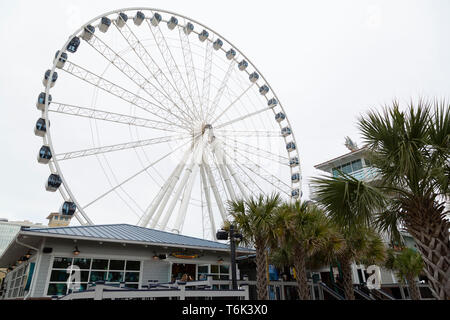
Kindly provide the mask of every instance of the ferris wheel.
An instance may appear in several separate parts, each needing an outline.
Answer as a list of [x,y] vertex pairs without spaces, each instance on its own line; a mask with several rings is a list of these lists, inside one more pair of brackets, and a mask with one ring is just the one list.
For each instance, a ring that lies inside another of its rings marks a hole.
[[227,217],[226,201],[261,194],[278,192],[287,199],[301,198],[301,173],[297,144],[287,115],[274,91],[262,74],[242,52],[217,32],[190,18],[164,10],[145,8],[128,8],[114,11],[98,16],[79,28],[55,54],[52,67],[45,72],[43,82],[45,89],[39,94],[36,106],[42,113],[35,126],[35,134],[43,138],[43,144],[38,154],[38,162],[49,165],[51,173],[46,182],[47,191],[60,191],[64,201],[59,212],[68,219],[74,218],[82,225],[122,222],[183,234],[187,229],[200,231],[204,238],[214,239],[216,230]]

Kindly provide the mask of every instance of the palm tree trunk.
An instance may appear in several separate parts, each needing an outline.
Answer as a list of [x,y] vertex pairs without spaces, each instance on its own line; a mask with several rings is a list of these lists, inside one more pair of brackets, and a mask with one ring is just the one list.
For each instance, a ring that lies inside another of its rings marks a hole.
[[298,286],[297,288],[299,297],[302,300],[311,300],[310,294],[310,290],[307,282],[306,269],[306,254],[304,248],[299,246],[294,249],[294,265],[296,272],[296,279]]
[[262,245],[262,241],[256,241],[255,245],[256,249],[256,253],[257,283],[257,294],[259,300],[267,300],[268,296],[268,282],[266,272],[266,248]]
[[423,258],[425,265],[424,271],[429,281],[431,290],[438,299],[445,300],[450,300],[450,249],[449,232],[450,224],[443,219],[443,206],[437,208],[435,203],[433,201],[424,209],[422,204],[414,203],[416,210],[410,214],[405,216],[405,223],[408,231],[413,237]]
[[343,277],[343,287],[345,295],[347,300],[355,300],[352,275],[351,264],[352,266],[352,260],[344,256],[341,261],[341,266]]
[[406,277],[409,289],[410,297],[413,300],[420,300],[420,294],[419,289],[415,280],[413,276]]

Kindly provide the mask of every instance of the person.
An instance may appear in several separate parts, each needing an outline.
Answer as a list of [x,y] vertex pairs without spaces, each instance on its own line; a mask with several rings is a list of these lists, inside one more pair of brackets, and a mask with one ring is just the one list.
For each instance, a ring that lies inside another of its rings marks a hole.
[[181,279],[182,282],[187,282],[188,280],[188,275],[187,274],[183,274],[182,278]]

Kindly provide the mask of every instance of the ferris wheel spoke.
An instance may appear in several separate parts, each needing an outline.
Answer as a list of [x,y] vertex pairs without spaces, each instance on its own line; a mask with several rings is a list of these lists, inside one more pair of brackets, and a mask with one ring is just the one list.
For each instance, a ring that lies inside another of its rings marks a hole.
[[235,65],[235,61],[233,59],[230,63],[219,88],[211,105],[207,111],[206,121],[208,122],[211,117],[213,117],[216,110],[218,106],[219,105],[225,89]]
[[[288,166],[289,164],[289,160],[288,158],[260,148],[259,147],[255,147],[249,144],[233,139],[228,139],[227,141],[222,143],[232,149],[232,150],[236,149],[247,153],[253,155],[257,154],[258,155],[269,160],[277,162],[283,165]],[[236,145],[233,146],[226,142],[232,142]],[[243,147],[239,147],[239,145],[241,146]]]
[[[190,97],[197,112],[199,112],[200,116],[203,117],[203,110],[200,99],[200,95],[197,78],[195,70],[195,67],[193,59],[191,47],[188,35],[184,32],[183,28],[178,28],[183,55],[185,66],[187,78],[188,88],[190,93]],[[196,106],[198,106],[200,110],[198,110]]]
[[[186,101],[189,97],[189,92],[185,82],[179,70],[176,62],[168,45],[165,37],[159,26],[153,27],[149,21],[150,20],[145,20],[152,34],[161,55],[162,56],[170,75],[173,81],[174,87],[177,91],[179,95],[185,103],[186,107],[190,107]],[[191,99],[192,104],[191,111],[194,118],[200,119],[198,112],[192,100]]]
[[147,166],[137,172],[113,187],[87,204],[82,207],[83,210],[87,208],[98,201],[117,189],[122,187],[122,186],[149,169],[171,155],[181,148],[187,144],[188,143],[184,143],[155,161],[151,163]]
[[232,185],[230,177],[227,170],[226,164],[226,160],[224,151],[220,145],[221,144],[215,143],[214,152],[214,154],[219,171],[220,174],[227,188],[229,194],[232,201],[236,200],[236,194]]
[[288,195],[290,195],[290,186],[268,171],[262,166],[252,160],[244,154],[239,152],[237,152],[240,156],[248,162],[252,164],[252,166],[258,169],[258,171],[255,170],[251,168],[248,164],[242,163],[240,159],[234,159],[248,169],[250,170],[261,178],[269,183],[284,193]]
[[254,83],[250,83],[252,84],[249,86],[230,104],[213,120],[212,120],[211,124],[213,124],[219,119],[234,105],[253,87]]
[[175,126],[177,126],[184,129],[189,130],[186,126],[165,119],[164,115],[159,114],[159,107],[151,102],[138,96],[131,92],[117,85],[112,82],[93,73],[71,62],[67,61],[64,66],[63,70],[68,73],[82,80],[107,92],[154,115],[155,116],[170,123]]
[[151,145],[159,144],[167,142],[181,140],[189,138],[189,136],[183,135],[176,136],[171,136],[155,138],[143,140],[124,143],[95,148],[81,150],[58,154],[55,157],[57,161],[67,160],[82,157],[93,156],[91,155],[101,154],[123,150]]
[[206,43],[204,63],[203,73],[202,90],[202,95],[201,106],[205,108],[204,112],[206,112],[210,97],[211,81],[212,71],[211,73],[212,66],[213,46],[212,42],[208,41]]
[[185,105],[188,111],[189,107],[184,101],[176,89],[155,61],[141,42],[128,25],[124,25],[124,28],[119,28],[115,22],[116,28],[148,71],[159,86],[161,94],[163,97],[173,103],[179,112],[181,114],[185,115],[186,119],[193,120],[192,115],[186,112],[181,106]]
[[263,189],[258,185],[248,173],[246,170],[244,170],[235,160],[234,164],[240,171],[244,173],[244,174],[248,179],[248,181],[252,183],[253,187],[254,188],[250,188],[247,183],[244,182],[245,187],[246,186],[250,193],[251,194],[255,193],[255,190],[258,189],[260,193],[264,195],[266,194]]
[[51,112],[80,117],[88,118],[92,119],[118,123],[128,125],[148,128],[158,130],[174,132],[180,132],[180,128],[171,124],[166,122],[158,121],[116,113],[97,109],[98,108],[88,108],[76,106],[74,105],[56,102],[52,102],[48,107],[48,111]]
[[137,70],[132,66],[123,58],[103,41],[94,34],[92,38],[86,42],[110,63],[113,65],[137,86],[146,92],[149,97],[153,100],[154,105],[158,107],[160,111],[165,112],[172,120],[176,121],[176,119],[188,125],[187,118],[179,116],[171,112],[170,107],[175,104],[167,99],[168,98],[161,93],[157,87],[150,82]]
[[272,107],[267,107],[256,111],[242,116],[229,121],[215,126],[215,129],[219,129],[227,126],[237,122],[242,121],[249,118],[259,114],[261,113],[272,109]]
[[219,129],[213,131],[221,137],[223,136],[226,137],[282,137],[279,130],[278,131],[272,130],[223,130]]

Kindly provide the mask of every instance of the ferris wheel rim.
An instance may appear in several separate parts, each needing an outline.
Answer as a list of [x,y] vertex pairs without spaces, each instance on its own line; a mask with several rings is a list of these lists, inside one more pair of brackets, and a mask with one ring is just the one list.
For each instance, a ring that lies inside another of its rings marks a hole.
[[[286,112],[276,93],[270,84],[259,70],[245,54],[240,49],[227,39],[213,29],[193,19],[178,13],[163,9],[144,7],[132,7],[128,8],[117,9],[100,15],[90,20],[74,32],[69,38],[61,49],[59,53],[55,58],[51,69],[50,78],[55,72],[58,60],[63,53],[67,51],[67,46],[73,37],[78,36],[87,26],[103,17],[107,17],[111,15],[123,12],[138,11],[142,11],[159,12],[176,16],[201,26],[229,44],[235,50],[246,60],[259,75],[260,77],[269,88],[273,96],[278,102],[278,107],[282,110],[285,115],[285,121],[291,129],[292,127]],[[51,173],[59,174],[61,178],[62,182],[61,186],[59,190],[62,196],[65,201],[71,201],[75,203],[77,207],[77,211],[75,216],[81,224],[93,224],[89,217],[84,211],[83,207],[78,202],[64,176],[63,170],[61,170],[58,160],[55,158],[48,162]],[[45,108],[42,113],[46,123],[47,131],[43,137],[44,145],[48,145],[52,154],[55,155],[49,123],[49,95],[51,87],[50,80],[45,87]],[[297,147],[294,151],[287,151],[289,160],[293,152],[298,159],[300,159]],[[290,142],[292,141],[297,145],[293,130],[292,130]],[[301,192],[302,188],[302,181],[300,177],[300,182],[297,187]],[[301,164],[299,164],[297,172],[301,173]],[[282,137],[286,145],[289,139]],[[294,171],[291,166],[290,171],[291,177]],[[291,191],[295,187],[291,180]],[[86,220],[84,222],[79,215],[79,214]],[[272,108],[273,113],[275,114],[274,108]],[[182,26],[177,25],[178,29]],[[208,37],[208,41],[212,41]],[[279,126],[281,130],[280,122]]]

